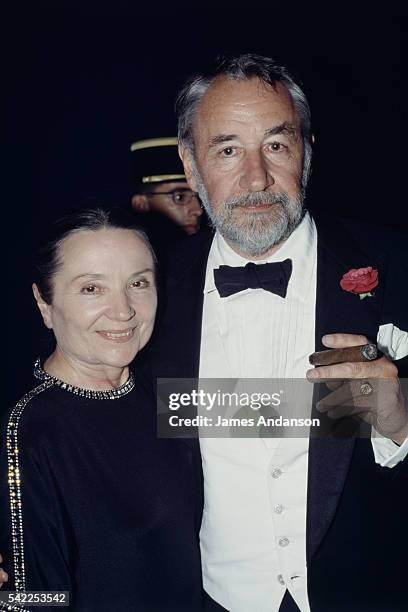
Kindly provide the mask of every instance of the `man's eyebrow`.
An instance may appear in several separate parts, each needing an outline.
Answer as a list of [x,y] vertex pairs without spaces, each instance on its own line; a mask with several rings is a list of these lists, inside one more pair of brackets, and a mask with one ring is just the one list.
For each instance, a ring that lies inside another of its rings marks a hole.
[[[269,129],[265,131],[265,137],[271,136],[279,134],[285,134],[292,138],[296,138],[298,134],[298,130],[296,126],[288,122],[284,122],[280,124]],[[209,144],[209,148],[211,148],[227,142],[229,142],[238,138],[237,134],[219,134],[210,139]]]
[[271,136],[279,134],[285,134],[291,137],[297,137],[298,133],[296,126],[288,122],[284,122],[280,124],[269,129],[265,131],[265,137]]
[[237,134],[220,134],[210,139],[209,144],[209,148],[211,148],[218,145],[223,143],[228,142],[237,138]]

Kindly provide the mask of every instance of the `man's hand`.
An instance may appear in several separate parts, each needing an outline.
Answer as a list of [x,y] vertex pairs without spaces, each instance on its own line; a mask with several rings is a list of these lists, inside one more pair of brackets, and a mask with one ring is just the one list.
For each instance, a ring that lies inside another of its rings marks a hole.
[[[408,413],[399,382],[397,366],[385,356],[379,359],[369,362],[348,362],[327,366],[323,366],[311,369],[306,372],[307,379],[313,382],[325,382],[333,392],[319,402],[317,409],[327,414],[334,419],[355,415],[372,425],[379,434],[401,445],[408,435]],[[361,345],[370,342],[365,336],[346,334],[333,334],[323,336],[322,341],[327,348],[342,348]]]
[[[1,568],[0,569],[0,588],[4,583],[8,581],[8,576],[6,572]],[[0,563],[2,563],[3,559],[0,553]]]

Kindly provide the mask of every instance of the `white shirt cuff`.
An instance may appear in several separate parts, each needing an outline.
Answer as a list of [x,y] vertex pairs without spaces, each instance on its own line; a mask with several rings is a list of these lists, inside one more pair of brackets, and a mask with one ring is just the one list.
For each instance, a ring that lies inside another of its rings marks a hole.
[[391,440],[382,436],[372,428],[372,434],[371,439],[375,460],[375,462],[379,464],[383,467],[387,467],[392,468],[405,459],[408,453],[408,436],[404,441],[400,446],[399,446]]

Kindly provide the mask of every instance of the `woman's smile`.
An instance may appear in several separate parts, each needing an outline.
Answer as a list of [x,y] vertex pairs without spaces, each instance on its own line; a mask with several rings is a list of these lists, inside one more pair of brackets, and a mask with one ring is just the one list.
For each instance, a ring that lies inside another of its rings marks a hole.
[[108,340],[120,343],[126,342],[133,338],[136,327],[137,326],[123,330],[102,330],[96,331],[99,335]]

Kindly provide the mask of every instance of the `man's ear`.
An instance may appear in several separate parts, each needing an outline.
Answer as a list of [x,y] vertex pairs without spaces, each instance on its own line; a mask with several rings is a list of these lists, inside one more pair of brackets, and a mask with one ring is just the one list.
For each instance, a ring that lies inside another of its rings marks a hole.
[[42,297],[37,285],[33,282],[32,288],[33,294],[43,319],[45,326],[49,329],[53,328],[51,311],[52,313],[52,306],[46,303]]
[[142,194],[138,194],[133,196],[131,200],[132,208],[137,212],[141,213],[148,212],[150,209],[150,205],[147,196]]
[[197,184],[192,171],[192,155],[190,151],[186,148],[180,145],[178,149],[179,157],[181,158],[184,168],[186,179],[189,186],[192,191],[197,192]]

